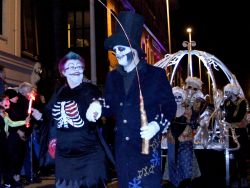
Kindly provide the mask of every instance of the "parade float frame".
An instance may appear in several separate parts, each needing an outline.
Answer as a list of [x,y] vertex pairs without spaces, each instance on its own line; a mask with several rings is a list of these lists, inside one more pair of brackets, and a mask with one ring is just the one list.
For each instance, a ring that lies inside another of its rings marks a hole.
[[[190,40],[189,42],[185,41],[183,43],[183,47],[187,47],[189,50],[179,50],[178,52],[171,54],[165,54],[164,58],[155,63],[154,66],[162,68],[166,70],[168,78],[172,87],[177,86],[176,77],[177,73],[180,66],[184,64],[181,63],[187,63],[186,67],[187,71],[186,72],[186,76],[193,77],[195,72],[193,66],[198,63],[198,78],[201,78],[204,73],[201,69],[202,64],[207,74],[209,86],[209,93],[211,100],[214,104],[215,110],[213,114],[216,117],[216,110],[219,109],[220,104],[223,102],[223,87],[218,87],[217,83],[216,72],[221,72],[226,78],[226,83],[234,84],[240,88],[240,92],[239,96],[245,98],[244,93],[236,77],[228,68],[222,61],[215,56],[207,52],[203,51],[196,50],[192,50],[192,46],[194,46],[197,44],[195,42]],[[230,125],[221,119],[219,123],[223,125],[224,129],[223,133],[225,137],[225,141],[223,145],[218,148],[213,146],[205,148],[197,148],[200,149],[207,149],[224,150],[226,174],[225,180],[228,187],[230,184],[230,151],[237,150],[240,146],[236,136],[234,141],[238,144],[236,148],[229,148],[229,129],[233,130]],[[212,86],[210,89],[210,80],[212,82]],[[216,133],[216,129],[211,132]],[[193,61],[194,58],[199,60]],[[187,59],[184,58],[187,56]]]

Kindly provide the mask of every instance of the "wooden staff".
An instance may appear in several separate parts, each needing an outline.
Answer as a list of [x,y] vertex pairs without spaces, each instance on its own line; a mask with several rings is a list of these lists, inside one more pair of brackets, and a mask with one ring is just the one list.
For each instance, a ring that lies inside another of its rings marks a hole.
[[[141,121],[141,127],[143,127],[148,126],[148,122],[144,106],[144,102],[143,97],[140,89],[140,105]],[[148,155],[149,153],[149,140],[145,139],[142,139],[142,149],[141,153],[144,154]]]

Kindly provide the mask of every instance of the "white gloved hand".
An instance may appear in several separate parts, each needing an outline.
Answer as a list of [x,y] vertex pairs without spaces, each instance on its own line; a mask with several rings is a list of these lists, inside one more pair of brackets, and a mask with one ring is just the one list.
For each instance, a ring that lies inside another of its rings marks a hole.
[[148,123],[148,126],[142,127],[140,130],[142,131],[140,132],[141,138],[148,140],[150,140],[160,129],[160,127],[156,121],[150,121],[152,122]]
[[100,117],[102,112],[102,107],[99,101],[95,101],[90,104],[88,110],[87,108],[86,116],[87,120],[91,122],[96,122],[96,119],[97,121]]
[[37,110],[38,109],[32,108],[32,115],[35,119],[39,121],[40,120],[42,119],[42,113]]

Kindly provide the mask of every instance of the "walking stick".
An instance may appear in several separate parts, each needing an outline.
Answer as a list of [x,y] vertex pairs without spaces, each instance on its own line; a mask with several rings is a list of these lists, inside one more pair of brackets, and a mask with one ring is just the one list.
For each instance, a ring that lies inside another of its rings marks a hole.
[[[141,127],[149,126],[148,125],[148,123],[146,114],[144,106],[144,102],[143,97],[140,89],[140,111],[141,115],[140,113],[141,117]],[[149,140],[148,140],[144,138],[143,140],[142,138],[142,149],[141,153],[143,154],[147,154],[145,155],[149,154]]]

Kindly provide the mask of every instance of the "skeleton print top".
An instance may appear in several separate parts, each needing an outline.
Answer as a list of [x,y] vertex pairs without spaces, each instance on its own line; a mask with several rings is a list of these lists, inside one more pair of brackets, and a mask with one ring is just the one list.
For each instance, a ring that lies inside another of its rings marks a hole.
[[95,129],[95,123],[90,122],[85,118],[87,109],[94,98],[98,98],[100,96],[100,92],[97,87],[89,83],[83,83],[76,88],[72,89],[65,87],[59,95],[56,100],[52,109],[52,116],[56,122],[57,130],[57,145],[56,152],[58,155],[69,156],[76,155],[80,155],[85,151],[86,147],[94,146],[98,143],[96,134]]
[[[91,123],[86,118],[86,113],[87,109],[94,98],[100,98],[100,92],[97,87],[89,83],[83,83],[72,90],[68,87],[63,88],[53,103],[54,105],[52,109],[52,115],[55,121],[55,125],[57,129],[56,133],[56,137],[55,168],[56,184],[60,187],[103,187],[107,177],[106,154],[101,141],[96,127],[98,123]],[[98,168],[98,172],[94,170]]]

